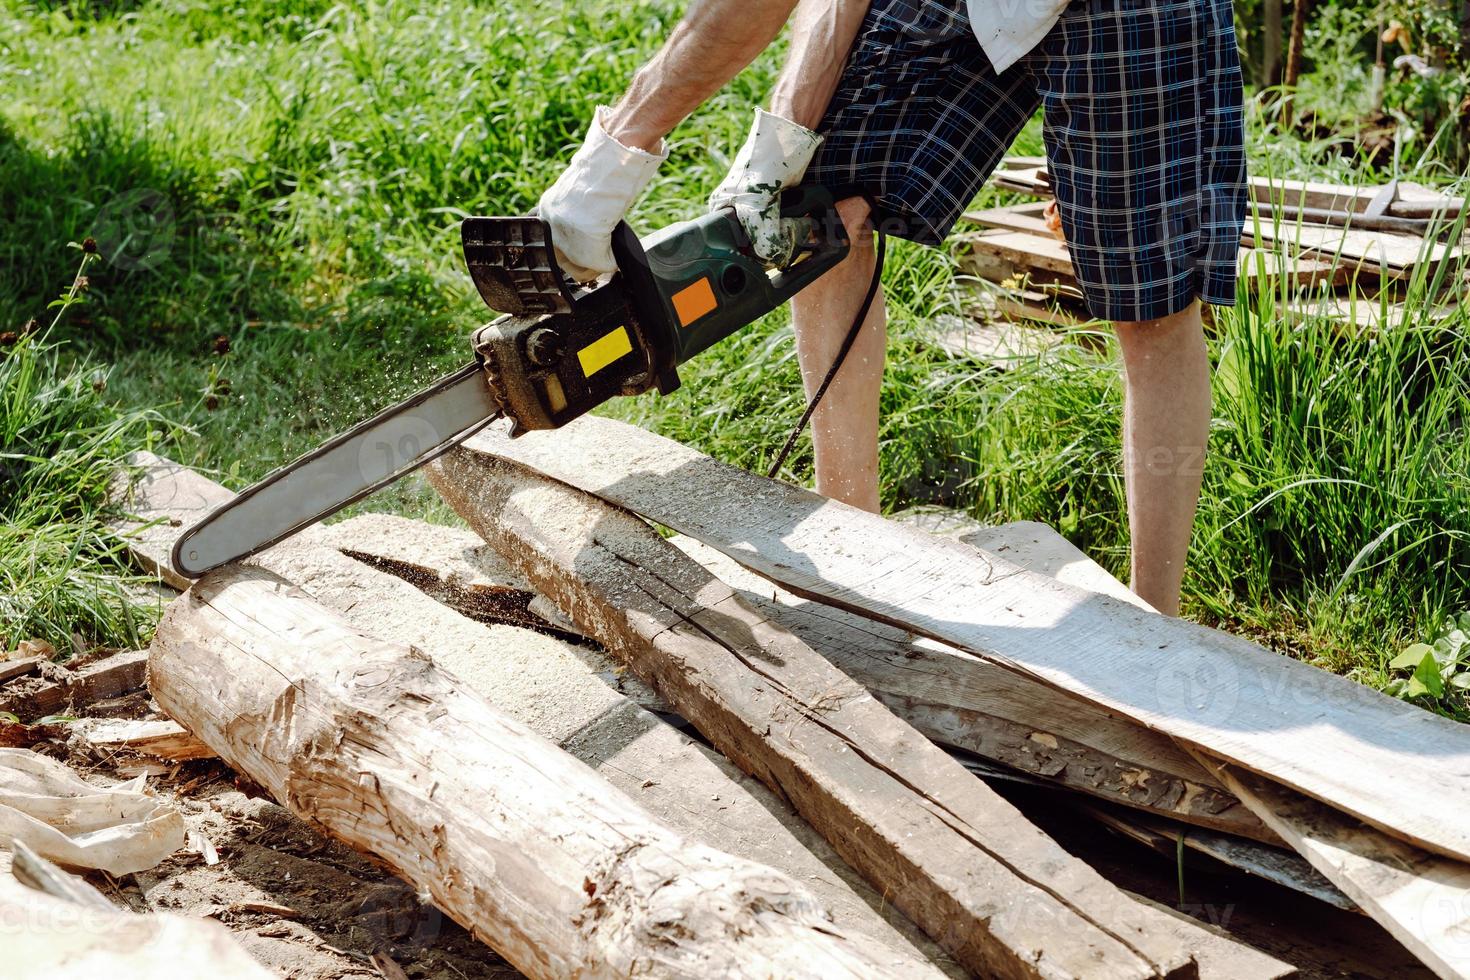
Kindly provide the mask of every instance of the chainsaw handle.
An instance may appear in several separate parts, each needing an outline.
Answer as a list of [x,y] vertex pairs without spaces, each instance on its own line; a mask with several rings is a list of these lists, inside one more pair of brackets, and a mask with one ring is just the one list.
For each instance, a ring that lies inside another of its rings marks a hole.
[[798,247],[799,259],[770,277],[771,289],[783,303],[843,260],[849,252],[850,242],[845,226],[838,213],[831,192],[826,188],[812,183],[783,190],[781,197],[781,217],[809,223],[808,241]]

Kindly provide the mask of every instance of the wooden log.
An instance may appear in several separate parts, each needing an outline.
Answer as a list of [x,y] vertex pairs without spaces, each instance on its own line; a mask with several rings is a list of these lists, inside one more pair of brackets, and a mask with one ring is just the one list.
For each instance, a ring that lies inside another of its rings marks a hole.
[[0,711],[12,712],[24,722],[49,715],[76,709],[141,688],[145,681],[147,651],[123,651],[109,656],[86,666],[62,680],[49,682],[32,690],[6,694],[0,698]]
[[[888,969],[909,978],[958,975],[963,971],[887,900],[858,877],[823,839],[783,801],[715,751],[687,737],[642,706],[666,703],[608,656],[588,645],[574,645],[517,627],[477,622],[457,613],[410,584],[312,542],[315,528],[257,557],[257,562],[300,586],[359,629],[386,640],[413,645],[459,677],[468,688],[583,761],[685,837],[775,868],[806,884],[834,915],[840,929],[869,936],[888,948]],[[188,509],[203,499],[228,500],[230,491],[168,460],[138,457],[142,478],[131,488],[126,507],[152,530],[127,529],[135,558],[144,565],[166,562],[176,534],[192,520]],[[461,531],[486,548],[478,535]]]
[[1014,808],[798,639],[770,623],[698,564],[679,554],[642,521],[582,493],[476,453],[457,451],[428,467],[429,478],[447,501],[540,591],[650,683],[730,758],[788,798],[852,865],[972,970],[987,976],[1190,976],[1197,971],[1188,950],[1146,910],[1047,838]]
[[1470,856],[1470,824],[1458,815],[1470,811],[1470,730],[1312,666],[1268,652],[1250,641],[1079,590],[957,542],[945,541],[799,489],[757,477],[638,428],[590,416],[550,434],[532,433],[512,442],[502,429],[491,429],[467,443],[463,452],[518,461],[699,539],[795,593],[846,608],[954,646],[1065,691],[1307,794],[1389,833],[1458,860]]
[[167,608],[150,653],[149,687],[163,708],[302,819],[380,858],[519,969],[534,977],[655,975],[863,977],[889,974],[862,940],[843,934],[805,888],[772,870],[684,840],[578,761],[474,695],[411,646],[386,642],[354,629],[290,583],[261,569],[235,566],[209,575]]

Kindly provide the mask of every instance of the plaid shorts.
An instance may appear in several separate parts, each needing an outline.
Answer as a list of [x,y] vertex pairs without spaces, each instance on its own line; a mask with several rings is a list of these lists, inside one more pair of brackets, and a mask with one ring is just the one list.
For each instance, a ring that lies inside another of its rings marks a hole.
[[1038,48],[997,76],[969,27],[964,0],[873,0],[820,130],[826,138],[806,176],[843,194],[865,192],[874,197],[885,231],[933,246],[942,241],[1038,106],[1042,107],[1048,166],[1076,274],[1093,316],[1118,321],[1151,320],[1180,311],[1197,298],[1222,306],[1234,303],[1238,248],[1247,205],[1241,82],[1231,0],[1072,0]]

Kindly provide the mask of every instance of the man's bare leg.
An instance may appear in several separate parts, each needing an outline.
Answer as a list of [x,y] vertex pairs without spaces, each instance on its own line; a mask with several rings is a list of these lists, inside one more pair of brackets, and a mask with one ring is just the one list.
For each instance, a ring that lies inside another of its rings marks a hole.
[[[875,513],[879,508],[877,453],[880,391],[886,344],[886,309],[880,287],[862,330],[812,419],[817,492]],[[854,244],[847,258],[792,298],[792,312],[798,356],[807,398],[814,395],[838,353],[870,283],[876,258],[871,232],[867,223],[869,207],[862,198],[841,201],[837,207]]]
[[1131,589],[1164,614],[1177,615],[1182,581],[1201,484],[1203,463],[1211,416],[1210,373],[1198,301],[1181,312],[1159,320],[1115,323],[1125,365],[1124,458],[1129,520],[1132,543]]

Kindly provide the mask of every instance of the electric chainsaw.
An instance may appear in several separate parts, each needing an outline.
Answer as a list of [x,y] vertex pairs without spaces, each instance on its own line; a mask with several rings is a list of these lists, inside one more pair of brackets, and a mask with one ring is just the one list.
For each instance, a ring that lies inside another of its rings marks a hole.
[[787,301],[846,256],[850,242],[827,189],[809,184],[783,192],[780,212],[798,228],[794,254],[775,264],[757,258],[742,227],[728,208],[672,225],[640,241],[625,221],[617,226],[611,241],[617,272],[586,287],[572,281],[558,266],[549,225],[537,217],[470,217],[462,222],[463,254],[472,279],[487,306],[503,315],[472,333],[472,362],[272,473],[187,529],[173,546],[172,565],[188,578],[262,551],[428,463],[500,417],[511,420],[511,435],[560,427],[614,397],[656,390],[665,395],[679,388],[678,366]]

